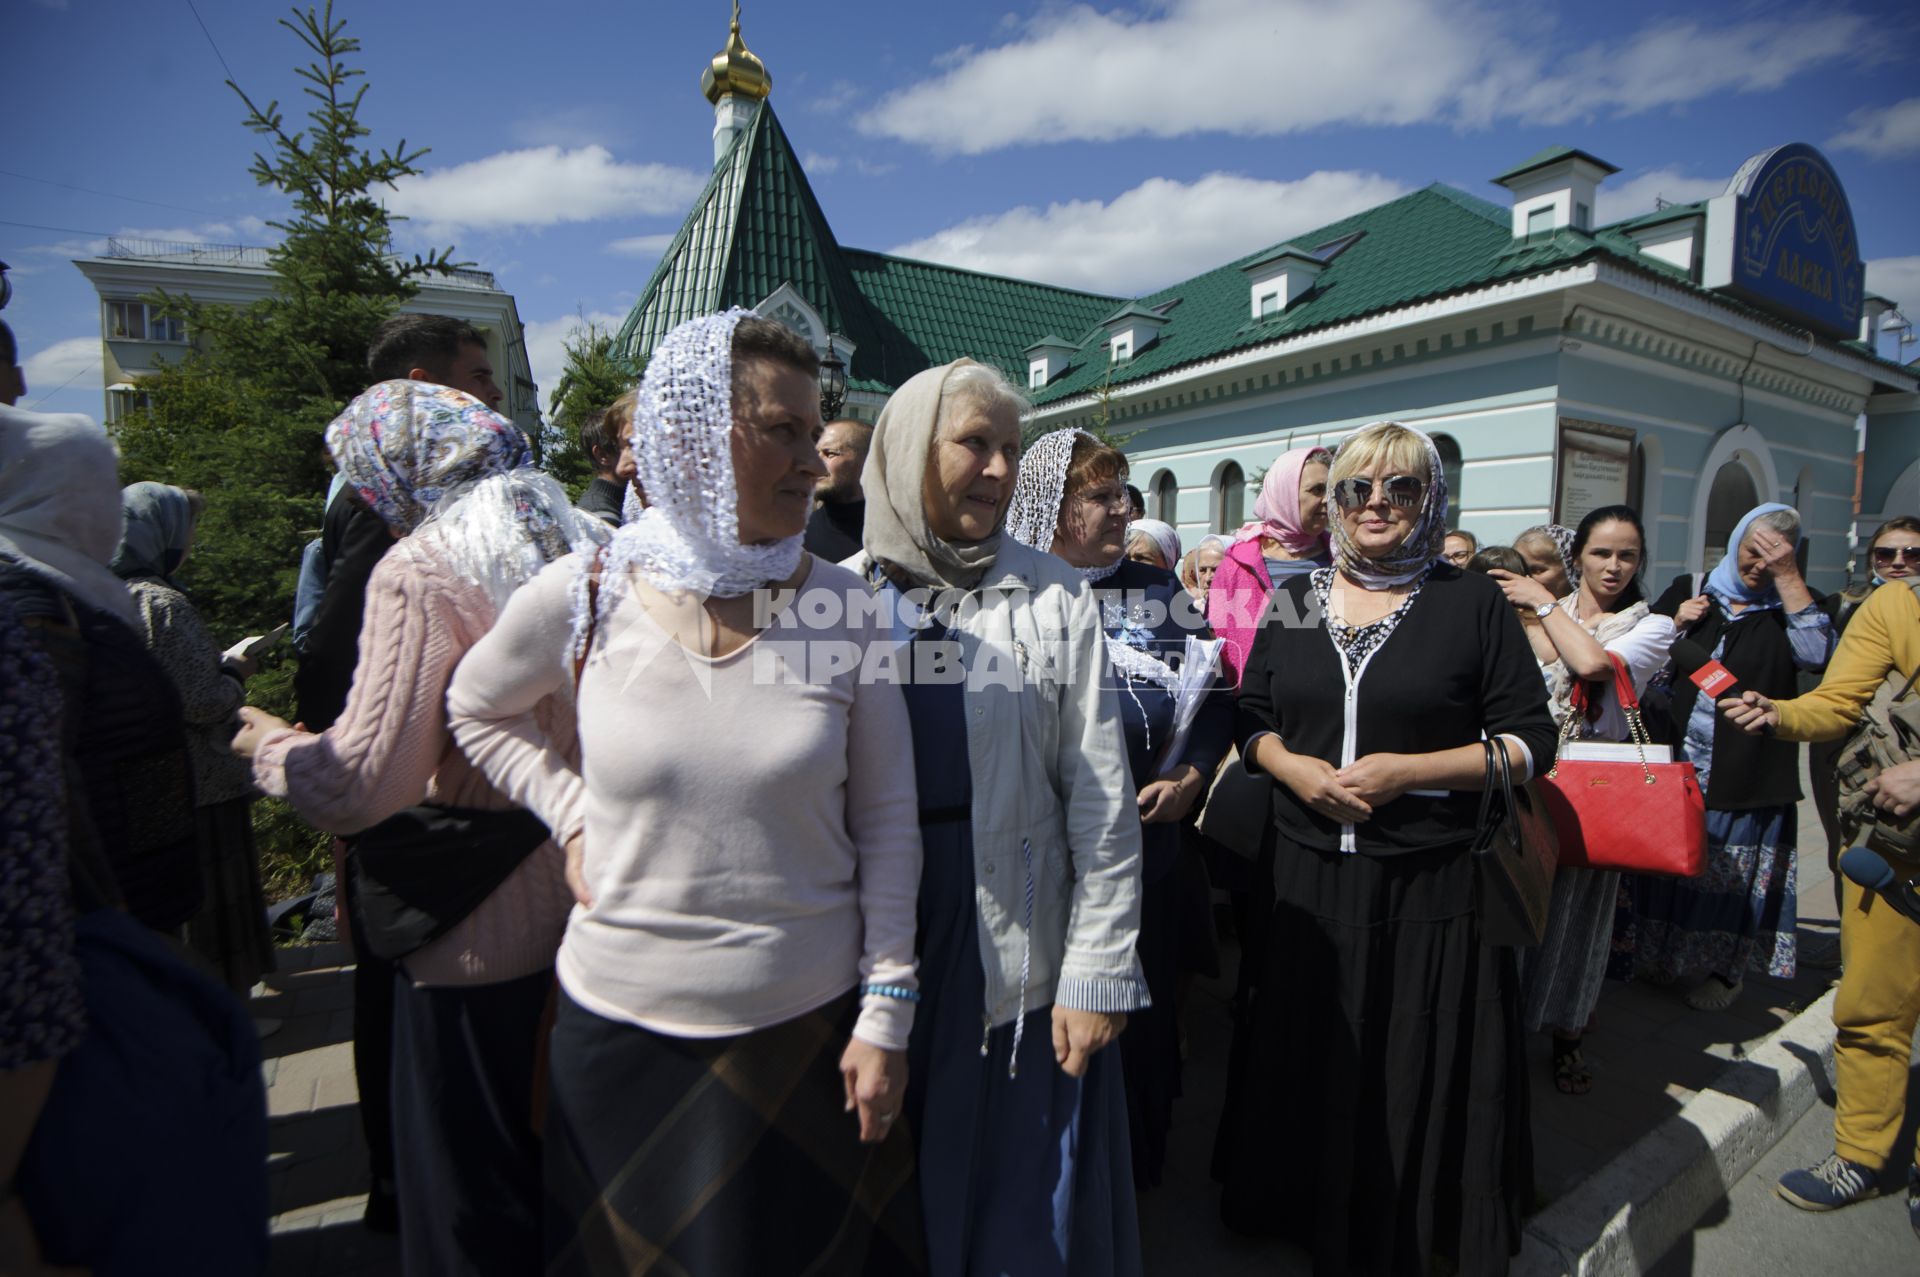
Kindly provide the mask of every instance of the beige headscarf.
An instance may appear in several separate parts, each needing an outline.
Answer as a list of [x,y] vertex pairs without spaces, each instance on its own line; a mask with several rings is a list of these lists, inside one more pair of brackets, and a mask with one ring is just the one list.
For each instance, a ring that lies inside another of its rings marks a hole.
[[923,487],[949,375],[975,361],[965,358],[925,370],[908,379],[891,397],[878,419],[862,474],[866,506],[863,543],[874,562],[908,576],[915,587],[971,589],[976,587],[997,556],[1002,532],[998,525],[992,535],[973,543],[947,541],[934,534],[927,519]]

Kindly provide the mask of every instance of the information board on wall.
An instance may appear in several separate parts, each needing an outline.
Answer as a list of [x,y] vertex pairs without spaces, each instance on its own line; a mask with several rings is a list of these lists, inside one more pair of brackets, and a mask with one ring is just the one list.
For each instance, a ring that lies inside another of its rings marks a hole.
[[1635,435],[1632,429],[1563,417],[1560,421],[1556,453],[1555,522],[1573,528],[1593,509],[1628,502]]

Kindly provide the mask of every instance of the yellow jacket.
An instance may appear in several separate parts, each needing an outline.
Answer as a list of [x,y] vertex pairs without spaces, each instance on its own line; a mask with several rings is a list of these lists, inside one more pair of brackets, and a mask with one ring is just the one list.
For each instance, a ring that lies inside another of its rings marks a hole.
[[[1896,670],[1909,675],[1920,668],[1920,595],[1901,581],[1877,587],[1850,619],[1819,687],[1803,696],[1776,702],[1779,713],[1778,737],[1801,741],[1837,740],[1849,732],[1889,673]],[[1916,683],[1914,695],[1920,695],[1920,683]]]

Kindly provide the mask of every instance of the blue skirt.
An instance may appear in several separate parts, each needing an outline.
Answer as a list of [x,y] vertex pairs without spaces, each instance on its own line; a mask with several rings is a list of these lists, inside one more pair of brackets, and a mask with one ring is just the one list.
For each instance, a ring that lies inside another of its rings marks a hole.
[[925,865],[921,889],[921,1003],[910,1042],[907,1114],[917,1144],[919,1185],[931,1273],[939,1277],[1131,1277],[1142,1272],[1124,1083],[1118,1047],[1099,1051],[1082,1079],[1065,1075],[1053,1055],[1050,1005],[1028,1011],[1014,1065],[1014,1023],[988,1029],[984,1015],[985,983],[976,925],[970,825],[955,823],[924,828]]
[[1626,934],[1616,937],[1616,949],[1630,952],[1633,974],[1661,982],[1696,980],[1714,974],[1736,979],[1750,970],[1782,978],[1794,977],[1797,966],[1797,830],[1794,805],[1742,811],[1707,811],[1708,852],[1706,870],[1695,880],[1633,875],[1624,879],[1628,916],[1621,922]]

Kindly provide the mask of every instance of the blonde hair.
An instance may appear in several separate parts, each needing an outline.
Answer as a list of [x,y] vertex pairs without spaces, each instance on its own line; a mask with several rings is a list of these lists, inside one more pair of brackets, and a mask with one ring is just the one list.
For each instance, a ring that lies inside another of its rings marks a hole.
[[1369,467],[1382,464],[1389,473],[1410,475],[1421,478],[1424,484],[1432,482],[1426,444],[1417,433],[1396,422],[1378,422],[1365,427],[1346,438],[1335,453],[1328,477],[1329,487]]

